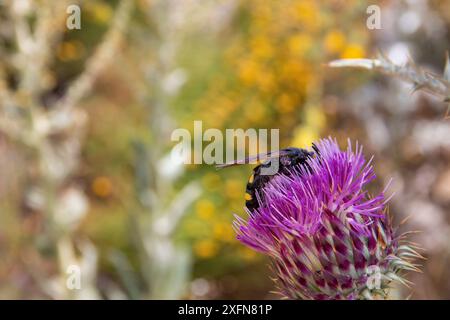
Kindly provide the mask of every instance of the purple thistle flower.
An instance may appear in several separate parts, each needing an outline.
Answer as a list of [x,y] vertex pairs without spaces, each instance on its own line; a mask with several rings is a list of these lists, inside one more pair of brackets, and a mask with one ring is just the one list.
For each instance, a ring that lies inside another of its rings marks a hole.
[[383,191],[372,198],[364,188],[376,177],[370,160],[366,162],[361,147],[357,145],[353,151],[350,140],[346,151],[340,150],[335,140],[330,138],[319,141],[316,145],[316,155],[308,160],[306,165],[300,165],[289,168],[289,174],[277,174],[256,194],[259,207],[251,211],[246,209],[249,216],[248,222],[237,215],[234,224],[238,239],[246,245],[271,257],[277,285],[281,294],[291,299],[353,299],[379,297],[386,297],[388,285],[393,281],[408,283],[400,276],[403,270],[418,270],[409,260],[420,255],[409,246],[401,244],[400,237],[396,237],[386,212],[387,200]]

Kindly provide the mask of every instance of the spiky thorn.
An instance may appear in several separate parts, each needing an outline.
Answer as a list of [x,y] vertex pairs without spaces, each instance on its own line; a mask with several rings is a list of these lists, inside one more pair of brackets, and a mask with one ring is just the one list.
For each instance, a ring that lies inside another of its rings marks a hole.
[[[407,272],[417,272],[421,273],[421,265],[414,263],[418,260],[425,260],[427,259],[418,252],[424,250],[413,243],[407,240],[409,235],[419,233],[415,231],[409,231],[401,234],[396,237],[396,241],[400,244],[395,253],[390,255],[386,259],[390,259],[390,263],[394,270],[383,275],[383,279],[387,282],[387,287],[391,287],[393,283],[398,283],[405,286],[411,291],[413,283],[405,279],[404,277]],[[409,217],[407,217],[399,224],[402,225],[407,221]]]
[[[413,84],[413,92],[420,90],[425,91],[440,98],[446,103],[450,103],[450,65],[448,52],[446,56],[446,65],[442,76],[437,75],[422,68],[416,65],[410,57],[407,63],[403,66],[395,64],[380,52],[378,59],[341,59],[332,61],[328,63],[328,67],[341,68],[361,68],[379,72],[400,78],[405,81]],[[449,112],[445,115],[447,116]]]

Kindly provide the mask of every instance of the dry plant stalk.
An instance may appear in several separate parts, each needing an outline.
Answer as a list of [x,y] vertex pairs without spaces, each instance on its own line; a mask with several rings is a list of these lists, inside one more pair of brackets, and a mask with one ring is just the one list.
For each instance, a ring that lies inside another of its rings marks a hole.
[[[149,129],[149,134],[154,142],[150,146],[138,140],[134,144],[136,163],[137,197],[140,201],[141,210],[134,211],[131,217],[134,228],[136,246],[141,263],[140,272],[146,286],[145,292],[138,293],[138,297],[133,297],[133,292],[139,292],[139,286],[128,279],[128,294],[134,298],[165,299],[178,299],[185,294],[190,275],[192,260],[189,246],[174,242],[174,235],[189,206],[201,195],[202,189],[198,181],[189,182],[179,190],[174,190],[174,183],[184,175],[184,163],[174,161],[168,144],[171,131],[176,121],[171,115],[169,101],[178,94],[185,81],[185,72],[176,64],[182,42],[193,23],[192,14],[196,2],[185,2],[181,0],[143,1],[147,19],[152,22],[155,28],[155,35],[149,35],[145,29],[137,44],[138,51],[131,53],[138,56],[134,61],[138,61],[140,81],[132,81],[143,105],[147,107],[148,112],[152,120]],[[127,270],[123,268],[128,264],[115,258],[113,261],[122,279],[126,280]],[[147,86],[139,86],[140,82]],[[138,59],[143,55],[145,59]]]
[[[88,209],[88,202],[80,187],[71,182],[71,178],[77,169],[88,115],[78,105],[89,93],[95,80],[111,61],[119,45],[121,36],[127,25],[133,4],[133,0],[121,0],[109,29],[95,52],[88,60],[84,70],[69,86],[65,94],[58,100],[51,102],[44,107],[41,101],[42,96],[49,88],[44,80],[49,73],[54,48],[65,32],[66,10],[67,6],[74,3],[67,0],[59,1],[9,1],[5,5],[8,11],[13,32],[12,39],[18,49],[10,54],[1,51],[3,61],[0,64],[0,131],[21,147],[29,154],[27,167],[34,168],[28,178],[28,182],[23,194],[23,199],[32,209],[43,213],[49,245],[55,246],[59,263],[59,274],[54,277],[43,276],[34,266],[29,266],[29,272],[40,286],[44,293],[54,298],[99,298],[95,284],[97,255],[95,247],[87,241],[77,244],[82,255],[76,256],[73,238],[73,232]],[[83,285],[82,290],[68,290],[66,283],[66,270],[69,265],[77,265],[83,269],[81,274]],[[18,81],[17,88],[8,85],[8,72],[16,72]],[[28,18],[35,12],[36,21],[35,28],[31,28]]]
[[390,76],[398,77],[414,85],[414,91],[423,90],[438,97],[443,99],[446,102],[450,102],[450,66],[448,54],[447,55],[445,68],[442,76],[437,75],[426,70],[418,66],[410,59],[408,63],[404,65],[396,65],[386,57],[380,54],[378,59],[342,59],[331,61],[327,66],[338,68],[347,67],[368,69],[386,74]]

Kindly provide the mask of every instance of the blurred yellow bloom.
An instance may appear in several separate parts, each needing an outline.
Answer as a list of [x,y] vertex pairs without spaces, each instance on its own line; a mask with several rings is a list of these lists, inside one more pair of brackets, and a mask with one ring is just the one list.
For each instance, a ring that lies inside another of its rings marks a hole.
[[284,79],[291,79],[293,74],[294,76],[302,71],[302,67],[300,62],[297,60],[289,60],[287,61],[283,61],[281,65],[280,72],[280,76]]
[[112,192],[112,184],[109,178],[104,176],[102,176],[94,179],[91,185],[91,188],[94,194],[99,197],[104,198],[110,196]]
[[220,103],[219,107],[228,111],[234,111],[238,106],[238,105],[235,100],[227,96],[225,96],[220,100]]
[[210,201],[206,199],[201,199],[203,200],[199,200],[196,204],[196,213],[199,217],[203,219],[208,220],[212,218],[215,212],[215,208],[214,204]]
[[319,106],[310,106],[305,109],[305,121],[307,125],[314,127],[318,129],[321,129],[325,127],[326,119],[324,114]]
[[105,3],[101,2],[96,2],[92,3],[89,3],[89,4],[86,9],[90,12],[95,20],[101,23],[108,23],[110,20],[112,16],[113,12],[110,6]]
[[313,44],[312,38],[308,34],[302,33],[303,34],[298,34],[293,36],[288,39],[288,46],[289,50],[292,55],[302,55],[312,48]]
[[293,140],[292,141],[292,145],[295,147],[301,147],[299,148],[309,147],[313,141],[317,140],[319,137],[319,133],[318,133],[316,128],[309,126],[301,126],[297,128],[296,128],[294,132]]
[[235,234],[232,227],[230,222],[218,222],[220,223],[216,223],[213,227],[213,233],[216,239],[226,242],[233,242],[235,239]]
[[272,16],[272,7],[270,1],[269,2],[265,2],[257,1],[258,6],[257,4],[253,6],[254,9],[252,13],[253,13],[253,18],[256,19],[264,20],[266,22],[270,22],[270,20]]
[[293,15],[298,19],[304,29],[315,30],[320,26],[320,19],[318,18],[319,10],[314,2],[315,1],[308,0],[304,1],[299,1],[294,7]]
[[[236,102],[229,98],[225,96],[221,97],[216,98],[215,105],[213,109],[211,110],[211,114],[213,117],[208,124],[212,126],[213,127],[221,127],[217,124],[223,122],[223,120],[229,117],[230,113],[232,113],[237,107],[238,106]],[[210,108],[210,104],[208,107]]]
[[257,257],[257,252],[249,248],[242,246],[239,251],[240,254],[243,259],[247,261],[251,261],[256,259]]
[[288,93],[284,93],[278,97],[276,104],[277,109],[281,112],[284,113],[288,113],[293,111],[295,107],[295,102],[291,95],[287,94]]
[[227,197],[234,199],[244,198],[245,185],[242,180],[231,179],[226,181],[225,186],[225,193]]
[[266,110],[263,105],[253,100],[253,101],[244,107],[244,112],[245,118],[249,120],[254,123],[259,122],[264,118],[266,114]]
[[341,52],[345,46],[346,40],[345,35],[340,31],[332,31],[328,33],[327,34],[324,41],[324,45],[325,49],[328,53],[335,54]]
[[191,216],[183,225],[187,236],[193,239],[197,239],[200,237],[209,237],[210,235],[210,230],[205,230],[207,229],[205,226],[205,222],[202,220],[197,219],[197,217],[193,216]]
[[271,57],[273,54],[273,49],[272,45],[269,40],[265,37],[261,36],[258,36],[251,40],[251,47],[253,55],[257,58],[264,59]]
[[357,44],[349,44],[344,50],[341,55],[341,58],[347,59],[354,58],[364,58],[365,56],[365,51],[363,47],[361,45]]
[[290,59],[284,62],[281,66],[280,70],[280,74],[281,80],[291,87],[296,89],[299,88],[304,88],[307,84],[310,78],[309,73],[308,67],[306,64],[302,63],[303,61],[299,59]]
[[205,188],[208,189],[212,189],[217,188],[219,187],[221,183],[221,179],[219,175],[216,173],[206,173],[202,178],[202,182]]
[[242,82],[247,85],[253,85],[261,74],[260,67],[255,61],[249,60],[245,60],[240,63],[238,69],[239,77]]
[[269,70],[267,70],[261,72],[258,78],[257,85],[258,83],[259,89],[263,92],[267,92],[265,93],[272,92],[275,86],[275,81],[273,76]]
[[218,251],[218,247],[217,243],[212,240],[208,239],[203,239],[205,240],[200,240],[196,242],[195,242],[193,247],[195,255],[201,258],[208,258],[212,257],[216,255]]
[[[197,169],[198,168],[198,164],[188,163],[190,164],[185,164],[184,167],[187,171],[193,171]],[[194,152],[192,152],[192,157],[194,157]]]
[[63,61],[63,62],[80,59],[81,57],[84,53],[84,45],[79,41],[75,40],[73,41],[67,41],[63,42],[57,47],[56,54],[59,60]]

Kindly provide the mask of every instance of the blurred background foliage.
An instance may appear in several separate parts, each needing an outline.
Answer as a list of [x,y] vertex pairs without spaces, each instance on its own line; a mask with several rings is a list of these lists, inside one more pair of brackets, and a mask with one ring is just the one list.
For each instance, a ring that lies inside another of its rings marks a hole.
[[[219,171],[208,165],[179,165],[170,161],[170,134],[175,127],[193,130],[193,120],[203,120],[203,128],[273,128],[280,129],[280,147],[307,147],[315,140],[331,134],[344,144],[348,137],[364,143],[366,155],[375,154],[380,186],[394,176],[395,196],[390,210],[398,222],[410,214],[412,223],[404,228],[425,230],[416,240],[428,251],[423,274],[415,275],[414,298],[449,298],[450,219],[449,124],[444,118],[446,104],[426,95],[410,93],[410,88],[400,82],[358,71],[328,69],[323,65],[332,59],[373,57],[380,49],[396,62],[404,63],[409,55],[432,70],[442,70],[449,39],[450,16],[447,1],[380,1],[382,30],[368,30],[366,25],[368,1],[351,0],[282,0],[278,1],[198,0],[77,1],[81,8],[81,30],[67,30],[64,25],[66,16],[65,3],[55,6],[53,1],[0,1],[0,71],[17,104],[27,97],[35,102],[28,107],[50,119],[82,74],[88,79],[89,93],[67,107],[82,113],[88,122],[80,126],[82,135],[70,127],[64,132],[68,140],[74,139],[78,149],[75,164],[53,188],[52,195],[63,208],[50,213],[48,207],[30,206],[29,182],[46,175],[27,172],[39,157],[10,136],[8,127],[0,127],[0,298],[272,298],[269,263],[261,256],[237,242],[232,228],[233,214],[243,214],[245,184],[251,171],[251,165]],[[39,73],[39,88],[22,88],[18,83],[24,74],[16,32],[24,21],[33,29],[40,19],[56,20],[54,16],[38,15],[46,7],[55,9],[64,23],[47,26],[60,31],[59,35],[47,44],[47,67]],[[89,272],[77,294],[64,289],[67,263],[74,262]],[[96,54],[96,50],[104,43],[110,58]],[[62,229],[56,217],[62,214],[69,220]],[[112,21],[127,21],[126,28],[116,27]],[[1,94],[2,118],[8,106]],[[111,30],[121,34],[120,40],[108,36]],[[50,133],[45,140],[51,146],[55,141]],[[35,202],[46,201],[32,193]],[[33,137],[37,129],[33,127],[29,131]],[[95,63],[106,63],[100,70]],[[49,236],[53,228],[61,230]]]

